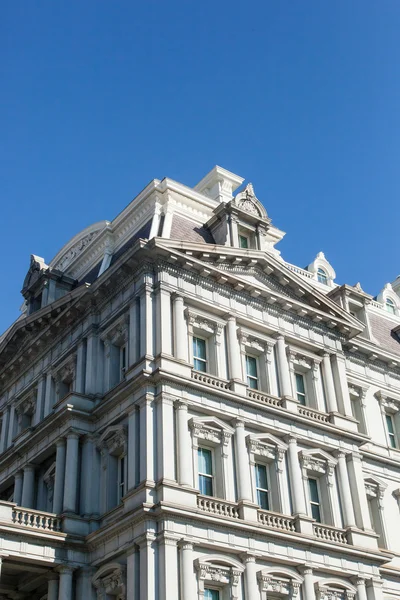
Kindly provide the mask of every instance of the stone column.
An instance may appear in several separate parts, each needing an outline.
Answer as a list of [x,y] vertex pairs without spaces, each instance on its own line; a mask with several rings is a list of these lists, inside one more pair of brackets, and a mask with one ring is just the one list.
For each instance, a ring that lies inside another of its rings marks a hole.
[[177,421],[177,450],[178,472],[178,481],[180,485],[188,487],[193,487],[192,451],[191,444],[191,439],[188,424],[188,407],[186,402],[185,402],[179,400],[175,402]]
[[242,561],[245,565],[244,580],[245,594],[246,600],[259,600],[260,596],[259,590],[257,582],[257,573],[256,560],[255,556],[250,554],[246,554],[242,556]]
[[328,412],[338,412],[333,376],[331,362],[329,353],[324,353],[321,365],[322,367],[323,376],[326,398]]
[[227,323],[228,354],[229,374],[229,378],[235,380],[242,381],[242,377],[240,355],[240,349],[238,340],[237,335],[236,318],[229,315]]
[[70,512],[74,513],[76,511],[77,491],[78,483],[77,479],[78,471],[79,449],[79,435],[75,432],[70,432],[67,436],[66,463],[64,491],[63,512]]
[[96,600],[96,595],[95,590],[92,584],[92,578],[95,572],[95,569],[91,567],[83,567],[78,570],[76,578],[76,600]]
[[145,357],[152,358],[154,353],[153,344],[153,300],[151,290],[152,290],[152,286],[150,282],[145,282],[144,290],[140,297],[140,358]]
[[[157,426],[156,430],[157,440],[157,471],[156,480],[162,480],[175,481],[175,451],[174,428],[174,417],[173,400],[163,394],[157,400]],[[147,448],[152,441],[148,439]]]
[[344,452],[340,451],[336,454],[338,462],[337,465],[338,480],[341,504],[343,509],[343,513],[344,527],[355,527],[356,525],[354,513],[349,479],[347,470],[346,455]]
[[86,350],[85,382],[85,394],[94,394],[103,391],[103,376],[102,359],[100,349],[100,345],[101,341],[96,331],[91,331],[87,337]]
[[75,392],[85,394],[85,374],[86,352],[86,347],[83,340],[78,344],[77,351],[76,367],[75,384]]
[[292,397],[292,388],[290,378],[289,366],[287,357],[286,352],[286,348],[285,339],[281,334],[277,338],[276,348],[277,350],[277,362],[279,377],[279,384],[280,388],[281,396],[286,397]]
[[20,506],[21,505],[22,495],[22,489],[23,475],[22,471],[19,471],[15,474],[14,479],[14,495],[13,493],[14,501],[15,503]]
[[355,584],[357,589],[357,600],[368,600],[367,597],[365,579],[361,577],[357,577],[354,581]]
[[288,440],[288,460],[290,483],[292,495],[293,509],[293,513],[297,515],[307,516],[307,512],[305,503],[304,490],[302,482],[302,475],[298,455],[297,439],[293,436],[289,436]]
[[87,517],[95,512],[93,504],[93,496],[97,494],[98,496],[98,481],[99,473],[95,471],[97,466],[95,463],[94,458],[96,450],[94,438],[90,434],[85,436],[82,446],[81,480],[80,491],[80,511],[83,516]]
[[383,581],[380,579],[370,579],[367,583],[366,585],[367,589],[367,596],[368,600],[383,600]]
[[186,362],[188,361],[188,336],[184,313],[184,302],[183,297],[176,295],[173,298],[173,309],[174,331],[174,351],[176,359]]
[[361,456],[358,452],[354,452],[349,456],[348,467],[348,473],[350,482],[351,496],[352,496],[356,523],[359,528],[369,531],[372,531],[372,527],[369,510],[367,496],[366,496],[362,465],[362,460]]
[[53,505],[53,512],[57,514],[61,513],[63,508],[64,485],[65,473],[66,444],[65,440],[66,439],[62,438],[56,442],[56,463],[54,484]]
[[140,331],[140,316],[139,314],[140,310],[139,303],[140,301],[138,297],[135,297],[132,301],[130,305],[129,312],[129,323],[128,346],[128,366],[135,364],[139,357]]
[[252,502],[251,484],[248,451],[246,445],[246,438],[244,421],[238,420],[235,423],[235,432],[234,436],[235,444],[235,452],[237,480],[238,494],[238,501],[247,501]]
[[160,354],[169,356],[172,354],[171,341],[171,295],[169,290],[163,288],[163,284],[159,284],[156,297],[156,305],[157,309],[156,314],[156,355]]
[[73,569],[67,566],[63,566],[58,569],[60,574],[59,579],[59,591],[58,600],[72,600],[72,593],[73,573]]
[[10,409],[9,422],[8,437],[7,444],[7,448],[11,446],[13,441],[14,433],[15,410],[15,405],[16,404],[12,403]]
[[165,534],[159,541],[159,561],[160,565],[158,586],[159,584],[159,600],[170,600],[170,598],[178,598],[179,594],[178,571],[178,553],[177,542],[174,538],[166,537]]
[[127,489],[128,491],[134,488],[139,482],[139,453],[140,435],[139,426],[140,428],[139,419],[139,409],[134,405],[128,416],[128,454],[127,459],[128,463],[127,468]]
[[35,474],[35,466],[28,464],[23,469],[24,473],[23,480],[22,495],[21,506],[28,508],[33,508],[34,498]]
[[350,397],[348,387],[346,371],[345,358],[342,354],[334,354],[332,357],[332,370],[334,382],[334,386],[336,390],[341,410],[345,416],[352,417],[352,413]]
[[155,554],[153,544],[153,537],[147,534],[145,534],[142,539],[138,542],[140,550],[140,589],[139,600],[156,600],[155,579]]
[[51,412],[53,407],[55,398],[54,397],[55,390],[54,385],[53,377],[51,372],[48,372],[46,376],[45,394],[44,409],[44,419]]
[[36,405],[35,414],[33,420],[33,425],[37,425],[41,421],[42,417],[43,410],[43,406],[45,387],[45,379],[42,377],[39,378],[36,397]]
[[303,587],[303,593],[302,597],[304,596],[305,600],[315,600],[315,591],[314,582],[313,571],[311,567],[306,566],[301,569],[304,578]]
[[153,443],[154,439],[153,412],[153,398],[149,396],[145,396],[139,403],[140,409],[140,413],[139,417],[140,421],[140,459],[139,474],[141,482],[154,482],[154,456]]
[[187,599],[194,599],[197,597],[196,584],[193,562],[193,545],[191,541],[181,540],[179,544],[180,549],[181,581],[181,592],[182,600]]
[[139,553],[139,549],[137,545],[133,545],[127,552],[126,565],[126,575],[127,579],[126,586],[126,600],[133,600],[137,599],[139,595],[140,583],[140,575],[139,566],[138,562],[140,557]]
[[47,575],[48,582],[47,595],[47,600],[58,600],[59,586],[59,577],[56,572],[52,572]]
[[7,437],[9,426],[10,411],[10,407],[7,407],[3,414],[3,418],[2,425],[0,440],[0,453],[2,453],[6,450],[7,446]]

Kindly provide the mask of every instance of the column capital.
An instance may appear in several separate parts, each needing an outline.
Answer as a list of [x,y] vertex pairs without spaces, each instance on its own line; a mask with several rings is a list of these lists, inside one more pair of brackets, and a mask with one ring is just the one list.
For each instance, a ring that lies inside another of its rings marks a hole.
[[182,550],[193,550],[193,546],[194,546],[193,542],[191,540],[187,540],[183,538],[178,542],[178,547]]
[[66,445],[66,441],[65,437],[63,437],[59,438],[56,442],[56,447],[61,447]]
[[277,340],[278,341],[282,340],[285,341],[285,336],[281,333],[277,333],[273,335],[273,338]]
[[298,567],[299,572],[304,575],[313,575],[313,570],[312,566],[308,565],[306,565]]
[[182,410],[187,411],[188,409],[188,401],[183,399],[177,399],[175,400],[174,401],[174,405],[178,410]]
[[365,585],[366,581],[365,577],[361,576],[355,576],[351,578],[351,581],[354,585],[358,586],[359,585]]
[[171,295],[172,301],[175,302],[180,302],[184,303],[184,299],[182,295],[181,294],[177,292],[173,292]]
[[72,439],[77,439],[77,441],[80,437],[80,434],[78,432],[74,431],[70,430],[72,431],[67,432],[66,436],[67,440]]
[[67,565],[62,565],[54,569],[61,575],[68,575],[69,573],[71,576],[76,569],[75,565],[74,567]]
[[46,579],[50,581],[58,581],[59,579],[59,574],[53,571],[51,572],[46,574]]
[[243,553],[239,556],[241,560],[244,564],[252,563],[255,563],[256,561],[256,557],[254,554],[248,553]]
[[238,418],[233,421],[233,424],[235,428],[245,428],[245,423],[242,419]]
[[14,478],[15,479],[19,479],[23,477],[23,471],[21,470],[19,470],[15,473]]
[[350,453],[342,449],[337,449],[339,450],[335,450],[333,454],[338,460],[342,459],[346,460],[346,458],[348,455]]
[[23,468],[24,473],[28,471],[34,472],[36,467],[35,466],[35,465],[28,463]]
[[283,438],[288,444],[297,445],[298,440],[298,436],[292,433],[288,434]]

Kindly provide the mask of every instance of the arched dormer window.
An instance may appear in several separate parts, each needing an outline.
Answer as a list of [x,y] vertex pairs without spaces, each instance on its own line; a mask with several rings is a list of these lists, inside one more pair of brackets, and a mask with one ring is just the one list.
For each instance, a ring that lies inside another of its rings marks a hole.
[[396,314],[396,307],[394,302],[391,298],[387,297],[385,303],[385,307],[387,311],[388,312],[392,314]]
[[323,284],[328,285],[328,278],[327,274],[323,268],[319,267],[317,271],[317,278],[319,282]]

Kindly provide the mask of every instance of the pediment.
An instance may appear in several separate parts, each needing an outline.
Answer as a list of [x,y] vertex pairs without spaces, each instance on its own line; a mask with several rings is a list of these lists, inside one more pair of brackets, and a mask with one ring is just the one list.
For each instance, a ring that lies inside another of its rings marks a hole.
[[307,316],[315,322],[324,324],[329,328],[337,331],[349,338],[357,335],[364,329],[364,325],[335,302],[287,267],[283,261],[268,252],[222,246],[184,242],[177,244],[175,240],[155,239],[151,241],[151,246],[156,248],[163,257],[176,265],[180,265],[189,272],[212,278],[221,284],[230,286],[237,291],[247,292],[254,298],[263,298],[271,305],[281,306],[284,310],[303,316]]

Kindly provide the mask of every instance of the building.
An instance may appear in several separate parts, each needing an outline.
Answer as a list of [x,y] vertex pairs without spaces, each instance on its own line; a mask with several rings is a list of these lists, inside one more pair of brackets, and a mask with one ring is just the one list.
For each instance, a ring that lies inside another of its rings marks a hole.
[[154,180],[111,222],[99,222],[79,233],[48,263],[34,255],[23,285],[26,312],[0,337],[0,515],[1,599],[45,600],[400,600],[400,278],[373,299],[357,285],[336,285],[334,269],[321,252],[306,270],[285,262],[276,246],[285,234],[274,226],[250,184],[242,188],[243,179],[217,166],[192,189],[169,179]]

